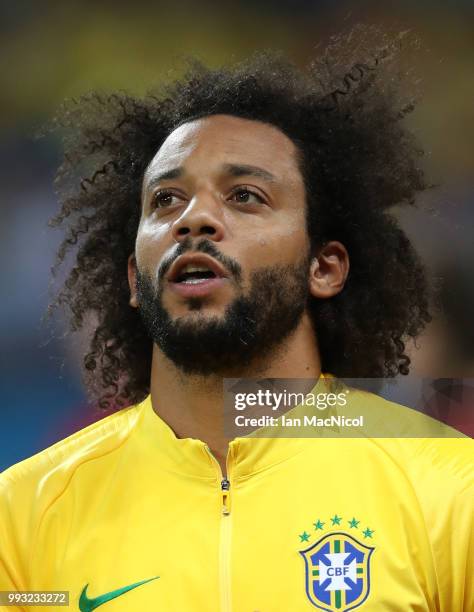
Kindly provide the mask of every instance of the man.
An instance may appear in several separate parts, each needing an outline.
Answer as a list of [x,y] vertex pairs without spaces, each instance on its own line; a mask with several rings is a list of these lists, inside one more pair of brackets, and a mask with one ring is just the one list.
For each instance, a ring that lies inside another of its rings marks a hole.
[[[382,65],[392,55],[386,49],[370,62],[356,63],[337,89],[322,86],[326,60],[305,76],[281,60],[263,56],[233,68],[211,71],[198,66],[163,95],[142,101],[118,95],[88,98],[64,116],[78,131],[58,176],[65,186],[62,210],[54,222],[72,221],[58,260],[63,260],[70,245],[79,243],[75,264],[57,301],[71,307],[73,329],[80,328],[88,311],[98,320],[84,364],[102,405],[132,404],[6,471],[1,479],[0,588],[11,591],[68,591],[70,609],[198,611],[415,610],[448,612],[474,610],[473,569],[473,448],[470,439],[271,436],[254,427],[252,435],[232,437],[224,420],[223,379],[310,379],[318,391],[332,389],[332,375],[381,377],[409,371],[403,340],[418,335],[428,318],[424,273],[409,242],[386,211],[390,206],[411,201],[426,185],[416,162],[416,147],[400,123],[403,113],[385,87]],[[410,411],[353,388],[348,390],[352,412],[368,411],[383,421],[410,422]],[[88,178],[77,177],[87,166]]]

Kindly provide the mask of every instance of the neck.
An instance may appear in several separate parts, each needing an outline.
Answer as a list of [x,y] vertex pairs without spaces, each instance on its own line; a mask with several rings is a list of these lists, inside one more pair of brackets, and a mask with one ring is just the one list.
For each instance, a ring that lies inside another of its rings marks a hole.
[[[224,473],[229,439],[224,434],[223,411],[223,375],[206,376],[183,374],[174,364],[167,359],[155,344],[153,350],[151,376],[151,399],[154,411],[171,427],[178,438],[196,438],[205,442],[219,462]],[[314,331],[309,316],[305,313],[295,331],[270,355],[265,359],[237,372],[229,373],[229,377],[238,378],[309,378],[317,379],[321,373],[320,359]]]

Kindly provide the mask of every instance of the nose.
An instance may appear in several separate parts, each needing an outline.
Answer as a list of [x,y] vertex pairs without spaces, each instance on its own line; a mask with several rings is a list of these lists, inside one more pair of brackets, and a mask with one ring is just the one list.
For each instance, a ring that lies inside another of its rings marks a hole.
[[173,223],[172,232],[174,238],[178,243],[189,237],[197,238],[204,236],[210,238],[214,241],[219,241],[223,239],[224,235],[224,226],[222,216],[223,212],[222,205],[216,196],[210,193],[201,193],[194,196],[179,218]]

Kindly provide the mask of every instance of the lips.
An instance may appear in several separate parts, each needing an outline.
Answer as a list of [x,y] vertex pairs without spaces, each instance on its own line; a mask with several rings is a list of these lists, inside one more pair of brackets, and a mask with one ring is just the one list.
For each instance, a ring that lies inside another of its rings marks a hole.
[[220,279],[228,277],[225,270],[215,259],[205,254],[186,254],[177,258],[171,267],[168,276],[168,280],[173,283],[187,285],[195,285],[209,281],[211,279]]

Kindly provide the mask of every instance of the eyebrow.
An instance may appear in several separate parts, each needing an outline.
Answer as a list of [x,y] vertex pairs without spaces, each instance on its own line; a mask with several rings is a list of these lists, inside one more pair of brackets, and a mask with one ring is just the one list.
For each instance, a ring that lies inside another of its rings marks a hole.
[[[244,164],[230,164],[226,163],[221,166],[222,170],[227,174],[233,177],[253,176],[264,179],[269,182],[275,182],[276,178],[273,174],[266,170],[256,166]],[[164,172],[150,178],[146,187],[148,189],[152,188],[162,181],[180,178],[185,174],[184,168],[180,166]]]
[[243,164],[224,164],[223,168],[225,172],[234,177],[249,176],[255,176],[263,179],[269,182],[276,182],[276,177],[268,171],[256,166],[249,165]]
[[174,179],[179,178],[184,174],[184,169],[181,167],[176,167],[152,177],[148,180],[147,188],[153,187],[157,184],[164,180],[170,180]]

